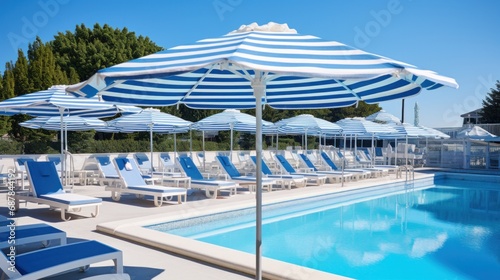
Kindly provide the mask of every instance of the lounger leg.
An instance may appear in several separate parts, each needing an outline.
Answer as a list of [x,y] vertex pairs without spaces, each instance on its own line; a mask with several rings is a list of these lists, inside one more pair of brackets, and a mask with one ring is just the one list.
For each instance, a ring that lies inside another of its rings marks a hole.
[[207,198],[209,198],[216,199],[217,197],[217,190],[215,191],[211,194],[210,190],[208,188],[206,189],[205,190],[205,194]]
[[92,218],[93,217],[97,217],[99,213],[99,205],[97,205],[95,211],[95,213],[91,213]]
[[61,214],[61,219],[65,221],[69,221],[71,218],[72,217],[67,217],[66,219],[66,211],[67,213],[66,209],[62,209],[60,210]]
[[160,207],[163,203],[163,197],[154,196],[154,202],[155,206]]
[[119,201],[121,197],[121,194],[119,192],[113,191],[112,190],[111,195],[112,199],[115,201]]
[[114,264],[115,266],[115,270],[117,274],[123,274],[124,270],[123,272],[123,260],[121,255],[115,259],[113,259]]

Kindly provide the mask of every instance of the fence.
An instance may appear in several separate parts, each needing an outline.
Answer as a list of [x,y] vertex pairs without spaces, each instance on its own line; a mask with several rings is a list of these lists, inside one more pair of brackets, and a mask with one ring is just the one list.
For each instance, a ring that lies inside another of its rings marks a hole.
[[418,144],[421,147],[426,147],[425,166],[430,167],[457,168],[486,169],[499,169],[500,153],[500,144],[494,143],[490,143],[479,141],[469,141],[454,139],[448,139],[446,140],[420,140]]

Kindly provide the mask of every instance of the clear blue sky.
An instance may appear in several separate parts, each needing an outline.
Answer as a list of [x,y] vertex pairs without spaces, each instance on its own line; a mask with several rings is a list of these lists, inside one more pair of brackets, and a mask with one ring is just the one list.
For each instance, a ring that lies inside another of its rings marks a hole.
[[[418,96],[406,99],[405,121],[413,124],[415,103],[418,102],[420,109],[420,124],[432,127],[460,126],[462,120],[458,115],[481,107],[481,102],[500,77],[500,2],[493,0],[484,1],[468,0],[453,1],[409,0],[379,0],[375,1],[347,0],[342,1],[256,0],[182,0],[177,1],[145,0],[132,2],[119,0],[39,0],[27,1],[3,0],[0,15],[0,69],[4,70],[4,62],[16,60],[18,47],[26,52],[28,42],[32,42],[37,35],[45,42],[50,41],[57,32],[74,31],[76,25],[82,23],[91,28],[95,23],[108,24],[116,29],[125,27],[139,35],[147,36],[160,46],[167,48],[182,44],[188,44],[201,39],[220,36],[238,28],[242,24],[275,22],[287,24],[301,33],[341,42],[367,51],[399,60],[455,78],[460,86],[458,90],[447,88],[431,91],[422,91]],[[379,104],[383,109],[401,118],[401,100]]]

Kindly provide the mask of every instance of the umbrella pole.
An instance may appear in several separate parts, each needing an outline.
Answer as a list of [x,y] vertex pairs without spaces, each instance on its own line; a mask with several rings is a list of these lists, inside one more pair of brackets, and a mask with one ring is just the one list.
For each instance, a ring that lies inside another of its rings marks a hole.
[[192,129],[190,129],[190,157],[192,157],[192,139],[193,141],[192,136]]
[[[60,138],[61,144],[60,142],[61,161],[61,177],[65,177],[63,175],[66,169],[65,166],[66,160],[65,162],[64,145],[64,138],[63,133],[64,135],[63,128],[63,113],[64,109],[63,108],[59,108],[60,116]],[[61,178],[61,180],[64,180],[64,178]],[[63,183],[63,187],[64,185],[64,181],[62,181]]]
[[151,176],[153,175],[154,167],[154,160],[153,139],[153,125],[151,124],[149,125],[150,131],[150,143],[151,161]]
[[174,133],[174,155],[176,159],[177,157],[177,152],[176,141],[177,143],[176,138],[176,133]]
[[203,130],[202,133],[202,140],[203,156],[203,170],[205,173],[206,169],[205,164],[206,163],[205,158],[205,134]]
[[255,279],[259,280],[262,279],[261,255],[262,255],[261,249],[262,241],[262,97],[264,96],[265,88],[264,82],[262,81],[261,72],[257,71],[256,70],[254,78],[252,81],[252,87],[254,92],[254,96],[256,100],[256,176],[256,240],[255,244],[256,248],[256,272]]
[[234,125],[232,122],[230,125],[230,159],[232,162],[233,143],[233,129]]

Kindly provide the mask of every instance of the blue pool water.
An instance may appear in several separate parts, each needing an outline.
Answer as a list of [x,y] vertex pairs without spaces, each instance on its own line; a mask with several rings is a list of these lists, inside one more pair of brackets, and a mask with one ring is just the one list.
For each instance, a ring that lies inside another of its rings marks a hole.
[[[445,179],[436,181],[432,186],[416,187],[411,185],[383,194],[376,194],[377,198],[368,200],[357,195],[339,198],[340,194],[325,197],[294,201],[264,207],[262,256],[328,272],[360,279],[500,279],[500,187],[498,182],[482,182],[463,180]],[[253,208],[223,214],[219,216],[202,217],[195,221],[182,221],[150,226],[151,228],[250,253],[255,253],[255,229]]]

